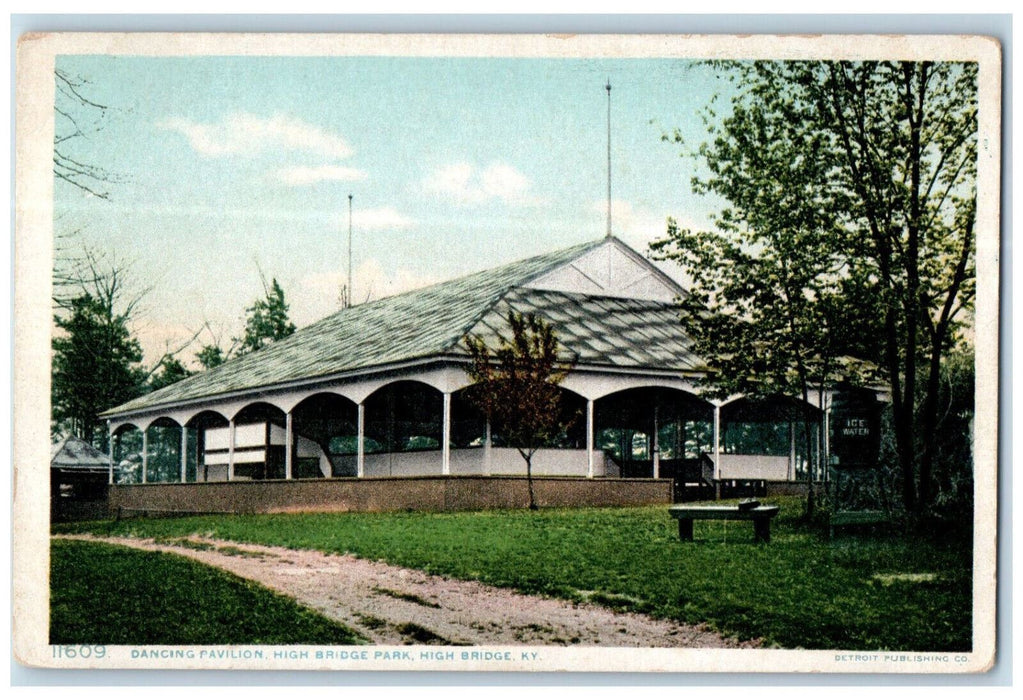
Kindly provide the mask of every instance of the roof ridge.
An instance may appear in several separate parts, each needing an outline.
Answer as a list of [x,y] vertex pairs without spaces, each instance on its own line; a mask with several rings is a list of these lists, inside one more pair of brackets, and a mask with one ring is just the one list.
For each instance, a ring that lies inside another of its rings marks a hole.
[[64,436],[58,443],[51,448],[51,464],[63,450],[67,442],[72,434],[68,433],[70,434]]

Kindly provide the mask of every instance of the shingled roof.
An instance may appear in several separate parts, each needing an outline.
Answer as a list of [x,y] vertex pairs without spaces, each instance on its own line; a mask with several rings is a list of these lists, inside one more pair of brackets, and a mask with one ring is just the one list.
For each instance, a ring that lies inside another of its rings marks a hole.
[[580,364],[687,370],[698,368],[699,362],[688,350],[690,344],[681,331],[674,306],[662,302],[594,296],[522,288],[532,280],[604,244],[603,239],[594,241],[342,310],[260,350],[232,359],[224,364],[108,410],[103,416],[120,415],[238,392],[327,377],[433,357],[465,354],[461,342],[468,332],[490,337],[504,327],[508,308],[525,313],[536,312],[554,324],[560,341]]
[[101,452],[90,444],[72,434],[51,447],[51,468],[78,471],[87,471],[106,470],[108,466],[108,456]]

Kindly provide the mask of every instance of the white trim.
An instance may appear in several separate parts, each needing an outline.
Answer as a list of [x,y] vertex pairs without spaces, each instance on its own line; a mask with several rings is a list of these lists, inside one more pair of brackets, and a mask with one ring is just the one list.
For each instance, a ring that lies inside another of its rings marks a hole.
[[[241,402],[243,406],[259,401],[273,403],[266,395],[284,393],[294,390],[309,390],[309,395],[326,391],[340,393],[337,386],[361,377],[372,378],[387,375],[381,385],[394,381],[402,381],[393,374],[399,371],[432,365],[466,364],[470,359],[463,355],[438,354],[425,359],[386,365],[381,365],[318,377],[311,377],[199,397],[172,401],[127,411],[104,413],[101,417],[111,420],[124,418],[124,422],[132,422],[129,417],[151,415],[161,416],[176,412],[191,418],[206,410],[220,411],[212,407]],[[437,369],[450,369],[446,365]],[[347,396],[357,403],[357,399]],[[195,407],[192,412],[187,407]]]

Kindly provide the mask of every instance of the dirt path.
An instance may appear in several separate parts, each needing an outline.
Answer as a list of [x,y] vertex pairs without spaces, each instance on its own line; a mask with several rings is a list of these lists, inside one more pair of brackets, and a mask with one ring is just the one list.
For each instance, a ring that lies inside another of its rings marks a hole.
[[460,581],[346,555],[330,555],[312,551],[194,539],[165,543],[129,538],[76,537],[138,548],[180,554],[262,584],[352,628],[375,644],[497,644],[720,648],[756,645],[732,641],[704,628],[657,620],[638,614],[616,612],[600,606],[526,595],[472,581]]

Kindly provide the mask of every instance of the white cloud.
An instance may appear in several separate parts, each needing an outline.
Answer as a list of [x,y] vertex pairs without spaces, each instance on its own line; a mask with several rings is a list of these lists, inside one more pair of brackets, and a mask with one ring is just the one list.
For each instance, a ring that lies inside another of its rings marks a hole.
[[269,117],[260,117],[246,112],[238,112],[224,116],[220,122],[202,123],[179,117],[172,117],[158,123],[157,127],[181,133],[187,138],[192,148],[202,155],[217,156],[244,154],[252,155],[265,150],[278,149],[306,152],[333,158],[346,158],[352,155],[352,150],[344,138],[288,115],[279,114]]
[[509,204],[534,205],[542,203],[543,199],[535,196],[531,193],[532,183],[524,174],[509,165],[495,162],[481,168],[468,163],[457,163],[436,170],[427,177],[423,184],[425,190],[429,193],[442,195],[461,205],[479,204],[487,201],[496,200]]
[[390,207],[382,207],[373,209],[355,209],[352,214],[353,227],[360,230],[407,229],[414,225],[415,221]]
[[296,166],[279,169],[276,173],[277,179],[287,185],[294,186],[304,186],[326,181],[354,181],[363,179],[367,176],[364,171],[354,168],[332,165],[324,165],[315,167],[303,166]]

